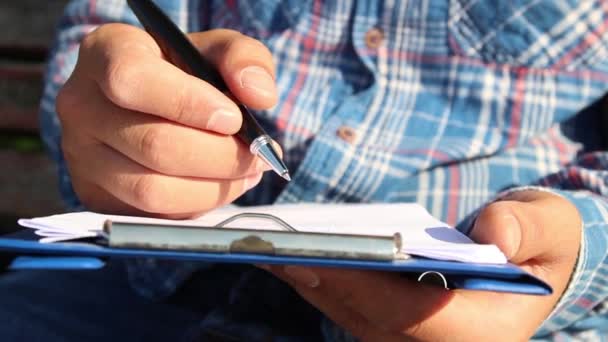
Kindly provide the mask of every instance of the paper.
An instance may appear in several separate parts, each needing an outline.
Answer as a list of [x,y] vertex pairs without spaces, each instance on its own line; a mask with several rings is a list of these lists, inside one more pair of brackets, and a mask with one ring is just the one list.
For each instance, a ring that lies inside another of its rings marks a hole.
[[[346,204],[309,203],[246,207],[233,206],[217,209],[199,218],[191,220],[168,220],[140,217],[105,215],[89,212],[72,213],[29,219],[21,219],[18,223],[25,227],[36,229],[36,234],[42,237],[40,242],[49,243],[101,235],[104,221],[109,220],[120,222],[181,225],[186,226],[213,226],[239,213],[260,213],[271,214],[280,218],[299,231],[308,232],[355,234],[362,235],[392,236],[395,232],[401,233],[404,241],[402,252],[407,254],[427,257],[435,259],[477,263],[507,263],[504,254],[494,245],[486,245],[476,244],[465,235],[429,214],[422,206],[412,203],[382,204]],[[229,224],[224,228],[275,229],[283,229],[278,225],[260,218],[241,218]]]

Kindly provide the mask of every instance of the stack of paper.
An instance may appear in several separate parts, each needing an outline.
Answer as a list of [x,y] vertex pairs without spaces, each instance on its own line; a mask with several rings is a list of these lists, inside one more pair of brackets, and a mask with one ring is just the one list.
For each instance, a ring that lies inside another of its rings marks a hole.
[[[18,222],[25,227],[36,229],[36,234],[42,237],[41,242],[49,243],[102,235],[103,224],[107,220],[119,222],[211,227],[237,214],[246,213],[257,213],[270,214],[280,218],[298,231],[309,232],[385,236],[390,236],[399,232],[403,238],[402,253],[443,260],[451,260],[475,263],[507,263],[504,254],[494,245],[484,245],[476,244],[466,236],[431,215],[420,205],[409,203],[398,204],[292,204],[250,207],[239,207],[231,206],[215,210],[199,218],[191,220],[168,220],[140,217],[105,215],[89,212],[71,213],[31,219],[22,219]],[[274,229],[278,230],[283,228],[264,219],[256,218],[241,218],[229,224],[224,228]]]

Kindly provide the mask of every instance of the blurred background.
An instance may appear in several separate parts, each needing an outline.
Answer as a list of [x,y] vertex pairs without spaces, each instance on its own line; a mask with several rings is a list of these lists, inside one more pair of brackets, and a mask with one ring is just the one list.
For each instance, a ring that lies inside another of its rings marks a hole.
[[0,232],[15,230],[17,218],[44,215],[58,212],[63,209],[57,187],[57,181],[54,166],[47,157],[38,136],[38,108],[42,87],[42,80],[45,58],[52,42],[55,28],[67,0],[0,0]]

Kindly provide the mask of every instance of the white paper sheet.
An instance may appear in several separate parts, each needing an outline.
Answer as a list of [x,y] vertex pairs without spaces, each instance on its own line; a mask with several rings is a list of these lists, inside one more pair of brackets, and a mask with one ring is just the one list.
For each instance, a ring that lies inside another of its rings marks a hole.
[[[89,212],[70,213],[30,219],[18,220],[22,226],[34,229],[44,243],[50,243],[100,235],[105,220],[134,223],[146,223],[191,226],[214,226],[224,220],[241,213],[262,213],[277,216],[299,231],[308,232],[337,233],[367,235],[390,236],[397,232],[401,233],[404,241],[402,253],[437,259],[477,263],[506,263],[505,255],[495,246],[476,244],[463,234],[432,216],[420,205],[412,203],[382,204],[317,204],[307,203],[249,207],[239,207],[231,206],[215,210],[199,218],[191,220],[168,220],[140,217],[105,215]],[[258,218],[241,218],[227,225],[226,228],[281,229],[280,225]]]

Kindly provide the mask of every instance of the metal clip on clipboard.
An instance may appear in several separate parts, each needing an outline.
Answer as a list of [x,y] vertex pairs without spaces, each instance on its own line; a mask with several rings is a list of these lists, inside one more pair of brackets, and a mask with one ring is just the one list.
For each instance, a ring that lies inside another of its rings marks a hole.
[[[283,256],[313,257],[343,259],[372,260],[388,260],[405,259],[409,257],[401,252],[402,234],[396,233],[392,236],[382,236],[303,232],[298,231],[282,219],[271,214],[253,213],[239,213],[211,227],[149,224],[109,221],[104,223],[104,234],[110,247],[192,251],[220,253],[240,253],[263,254]],[[240,228],[217,229],[244,218],[257,218],[271,221],[280,226],[283,230],[267,230]]]

